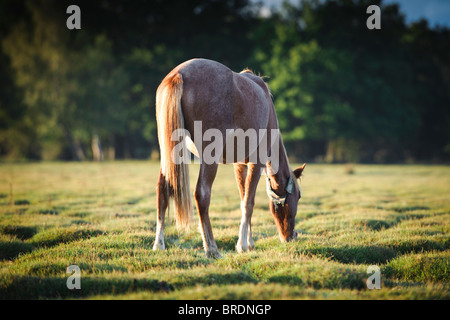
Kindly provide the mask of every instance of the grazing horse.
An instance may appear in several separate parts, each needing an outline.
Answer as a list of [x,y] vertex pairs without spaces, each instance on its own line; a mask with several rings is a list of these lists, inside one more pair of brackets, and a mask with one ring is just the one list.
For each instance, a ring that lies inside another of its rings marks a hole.
[[[263,171],[267,175],[267,192],[270,199],[269,207],[275,221],[281,241],[289,241],[296,238],[297,234],[294,228],[298,202],[301,197],[301,190],[297,181],[306,165],[291,171],[281,136],[262,134],[257,138],[259,143],[264,137],[268,141],[266,145],[269,153],[278,155],[276,169],[272,160],[249,161],[250,155],[257,153],[261,145],[256,145],[256,150],[244,150],[239,157],[236,144],[230,144],[229,129],[252,130],[260,132],[267,130],[278,130],[278,122],[268,86],[262,79],[247,69],[237,74],[220,63],[205,59],[193,59],[180,64],[167,75],[157,89],[156,102],[156,112],[161,160],[161,166],[156,189],[157,199],[157,226],[154,250],[164,250],[164,226],[165,212],[169,204],[169,200],[173,198],[176,221],[179,228],[187,227],[193,211],[189,186],[189,180],[188,161],[183,162],[175,161],[173,151],[181,142],[181,154],[186,154],[188,150],[197,155],[209,150],[210,145],[189,137],[200,134],[195,132],[196,124],[201,123],[201,138],[209,129],[218,134],[222,141],[213,141],[204,137],[211,144],[219,142],[223,149],[216,149],[210,161],[201,161],[198,179],[194,194],[199,216],[201,233],[206,257],[219,258],[220,254],[214,239],[209,217],[209,209],[212,185],[216,175],[219,163],[233,163],[237,183],[240,194],[242,216],[236,251],[241,252],[254,249],[255,245],[252,238],[251,221],[257,184]],[[234,151],[232,159],[228,157],[227,148]],[[178,129],[179,136],[173,136]]]

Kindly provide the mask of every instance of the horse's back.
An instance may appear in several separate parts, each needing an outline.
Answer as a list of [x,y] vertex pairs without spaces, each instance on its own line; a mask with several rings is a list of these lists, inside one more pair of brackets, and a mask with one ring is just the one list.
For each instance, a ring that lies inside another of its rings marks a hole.
[[238,128],[247,129],[251,128],[256,129],[269,129],[268,124],[270,111],[272,103],[269,90],[265,82],[258,76],[249,71],[245,71],[235,75],[234,80],[235,101],[234,110],[236,116],[235,119],[235,126]]
[[182,64],[177,68],[183,79],[183,90],[182,103],[186,126],[189,131],[189,123],[196,121],[202,121],[205,129],[212,128],[223,129],[247,128],[267,128],[267,117],[271,101],[266,85],[260,77],[247,73],[235,73],[219,62],[205,59],[193,59]]
[[[222,122],[232,120],[232,111],[229,107],[233,102],[233,90],[232,86],[233,80],[233,72],[227,67],[215,61],[204,59],[196,59],[186,62],[179,71],[183,79],[183,87],[182,104],[185,117],[185,123],[202,120],[206,126],[213,128],[220,128],[214,120],[216,119]],[[207,119],[211,121],[204,121]]]
[[[241,129],[246,132],[250,129],[258,131],[260,129],[270,129],[277,126],[276,121],[271,121],[272,102],[268,88],[262,79],[250,72],[235,73],[225,66],[215,61],[204,59],[192,59],[175,68],[171,73],[181,75],[183,86],[181,100],[185,127],[192,137],[196,135],[195,122],[201,122],[201,134],[210,129],[219,130],[223,136],[224,155],[229,144],[230,130]],[[207,144],[199,145],[195,142],[197,148],[205,148]],[[254,151],[248,150],[247,155]]]

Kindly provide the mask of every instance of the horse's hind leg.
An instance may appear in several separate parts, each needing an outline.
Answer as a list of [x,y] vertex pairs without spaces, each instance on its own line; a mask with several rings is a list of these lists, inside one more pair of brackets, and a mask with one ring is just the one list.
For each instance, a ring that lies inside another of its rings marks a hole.
[[157,183],[156,190],[157,201],[158,205],[157,210],[157,225],[155,242],[152,250],[165,250],[164,237],[164,228],[165,212],[168,206],[169,196],[169,191],[166,184],[165,178],[160,169],[159,179]]
[[[236,246],[236,250],[239,252],[243,252],[249,250],[253,250],[255,246],[252,236],[251,225],[251,219],[253,211],[255,196],[258,183],[261,173],[261,167],[253,164],[248,164],[246,171],[238,167],[242,165],[235,165],[235,173],[241,195],[241,207],[242,215],[239,234],[239,239]],[[241,185],[245,183],[245,188]],[[244,188],[245,192],[241,193]],[[244,178],[244,171],[246,175]]]
[[208,258],[219,258],[221,257],[214,239],[209,217],[209,208],[211,196],[211,188],[217,172],[217,164],[208,165],[202,162],[200,169],[198,180],[194,194],[199,214],[201,231],[205,253]]

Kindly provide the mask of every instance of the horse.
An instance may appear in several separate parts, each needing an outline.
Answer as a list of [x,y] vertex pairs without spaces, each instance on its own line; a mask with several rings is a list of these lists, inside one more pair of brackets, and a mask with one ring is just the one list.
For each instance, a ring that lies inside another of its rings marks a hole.
[[[302,194],[298,181],[306,165],[291,170],[281,136],[273,138],[267,134],[257,139],[267,138],[268,153],[277,153],[279,159],[275,170],[273,161],[250,161],[250,154],[258,150],[246,150],[239,156],[225,157],[227,148],[236,150],[236,145],[231,145],[228,133],[228,129],[257,130],[279,130],[278,122],[269,87],[263,78],[246,69],[239,73],[234,72],[226,66],[216,61],[205,59],[192,59],[178,65],[163,79],[157,90],[156,97],[156,114],[161,163],[156,189],[157,203],[157,217],[156,236],[153,250],[165,250],[164,229],[165,212],[173,198],[176,224],[179,229],[188,228],[193,212],[189,183],[189,161],[179,162],[173,160],[174,150],[180,143],[183,147],[181,153],[187,154],[187,150],[197,155],[208,148],[208,144],[192,141],[196,122],[201,124],[202,135],[209,130],[220,133],[222,149],[216,150],[213,161],[201,161],[194,197],[198,211],[201,235],[206,256],[210,258],[220,258],[221,256],[214,238],[209,217],[209,208],[211,196],[211,189],[217,173],[219,163],[233,163],[235,176],[240,195],[242,215],[236,247],[236,252],[243,252],[256,248],[252,236],[251,219],[255,202],[255,194],[261,175],[265,172],[270,211],[275,221],[281,242],[286,242],[296,239],[297,233],[294,229],[298,202]],[[181,128],[181,133],[175,138],[173,133]]]

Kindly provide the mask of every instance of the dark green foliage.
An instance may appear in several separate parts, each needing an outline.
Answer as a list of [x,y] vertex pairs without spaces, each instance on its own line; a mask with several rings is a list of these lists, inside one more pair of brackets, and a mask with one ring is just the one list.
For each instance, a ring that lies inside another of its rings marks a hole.
[[[288,153],[302,161],[357,162],[448,161],[450,156],[450,118],[449,71],[450,31],[445,28],[431,29],[424,20],[407,25],[397,5],[384,5],[382,1],[346,0],[323,1],[305,0],[296,6],[287,3],[267,17],[258,16],[258,6],[248,0],[142,1],[78,1],[82,15],[82,30],[66,29],[66,9],[71,1],[43,0],[39,1],[5,0],[0,5],[0,156],[15,159],[99,159],[98,150],[102,151],[102,159],[127,158],[147,158],[158,149],[155,113],[155,92],[162,78],[179,63],[195,57],[202,57],[220,61],[237,72],[247,67],[268,77]],[[367,30],[366,25],[366,7],[371,4],[381,5],[382,30]]]
[[[450,43],[450,34],[448,30],[430,30],[426,22],[418,22],[408,27],[396,5],[382,6],[382,29],[374,31],[366,28],[366,9],[370,1],[348,1],[341,0],[325,2],[304,1],[301,8],[287,6],[283,15],[272,17],[275,36],[271,39],[272,49],[260,49],[257,56],[270,81],[279,118],[287,142],[298,156],[313,159],[318,156],[328,162],[363,161],[386,162],[413,159],[427,160],[448,157],[448,132],[450,116],[448,106],[450,102],[448,80],[448,47]],[[429,126],[429,132],[422,131]],[[431,121],[430,113],[434,114]]]

